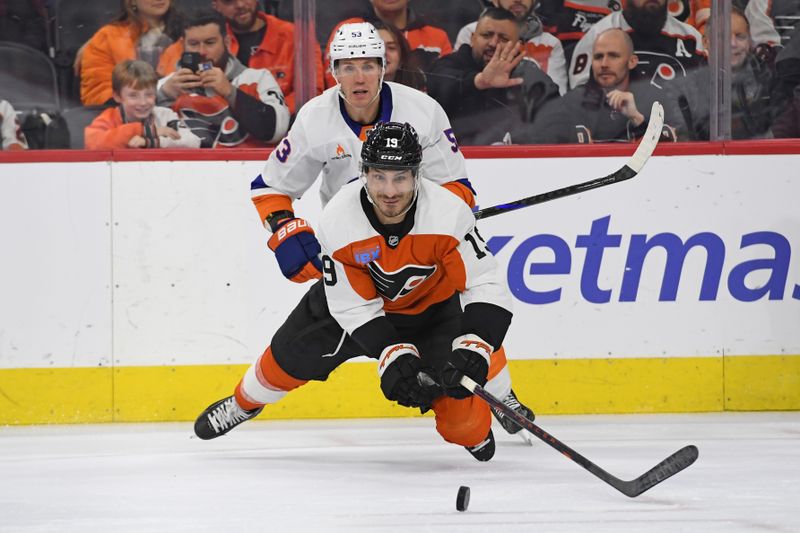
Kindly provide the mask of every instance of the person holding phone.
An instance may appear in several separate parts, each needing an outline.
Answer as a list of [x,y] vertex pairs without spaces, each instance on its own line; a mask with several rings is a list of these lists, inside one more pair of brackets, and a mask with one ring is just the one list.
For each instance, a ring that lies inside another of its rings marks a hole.
[[248,68],[229,52],[230,37],[223,17],[215,10],[207,9],[195,13],[186,23],[184,29],[184,50],[177,71],[158,82],[158,104],[171,107],[202,140],[201,147],[260,147],[278,140],[288,131],[289,111],[280,88],[269,70]]

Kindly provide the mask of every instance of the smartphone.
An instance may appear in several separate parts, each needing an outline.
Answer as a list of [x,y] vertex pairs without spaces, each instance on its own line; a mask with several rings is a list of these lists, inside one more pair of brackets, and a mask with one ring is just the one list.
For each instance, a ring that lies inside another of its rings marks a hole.
[[189,69],[193,73],[198,71],[200,65],[202,60],[201,54],[197,52],[184,52],[181,56],[180,63],[180,67]]

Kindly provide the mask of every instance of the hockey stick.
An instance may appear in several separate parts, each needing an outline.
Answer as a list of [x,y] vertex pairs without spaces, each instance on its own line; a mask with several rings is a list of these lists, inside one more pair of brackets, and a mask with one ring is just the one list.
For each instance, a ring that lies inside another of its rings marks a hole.
[[699,454],[697,447],[692,445],[682,448],[665,459],[644,474],[630,481],[621,480],[601,468],[553,436],[542,429],[524,416],[509,407],[489,393],[467,376],[463,376],[460,384],[484,400],[492,407],[500,411],[569,459],[578,464],[598,478],[610,485],[627,496],[634,498],[661,482],[685,469],[695,462]]
[[637,175],[652,154],[658,143],[662,132],[664,117],[663,108],[659,102],[653,102],[650,118],[646,131],[635,152],[628,162],[622,167],[610,175],[532,196],[504,204],[500,204],[482,209],[474,213],[476,219],[486,218],[507,212],[557,199],[631,179]]

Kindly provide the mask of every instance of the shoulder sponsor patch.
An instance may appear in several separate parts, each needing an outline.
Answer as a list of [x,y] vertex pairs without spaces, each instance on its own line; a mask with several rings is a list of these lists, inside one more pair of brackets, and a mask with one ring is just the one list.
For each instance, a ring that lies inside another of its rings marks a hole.
[[375,245],[353,249],[353,256],[356,263],[365,265],[379,258],[381,249],[379,244],[375,244]]

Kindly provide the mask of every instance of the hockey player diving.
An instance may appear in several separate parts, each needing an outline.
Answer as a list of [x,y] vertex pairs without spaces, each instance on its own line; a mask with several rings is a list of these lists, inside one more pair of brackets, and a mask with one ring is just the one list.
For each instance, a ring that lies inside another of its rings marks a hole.
[[[252,198],[266,229],[272,233],[269,243],[284,276],[297,283],[320,278],[323,269],[318,239],[310,223],[295,215],[292,200],[302,196],[321,175],[320,195],[324,206],[346,184],[359,178],[361,147],[366,136],[376,123],[392,121],[411,124],[417,132],[422,155],[418,180],[437,184],[467,206],[474,206],[474,192],[466,178],[465,162],[445,113],[437,102],[423,93],[402,85],[383,81],[385,58],[384,42],[370,23],[343,24],[330,46],[331,67],[338,84],[311,100],[301,108],[291,129],[270,155],[263,171],[251,184]],[[274,336],[273,342],[250,368],[235,389],[235,394],[211,406],[197,420],[196,431],[202,438],[212,438],[226,432],[242,421],[254,417],[263,405],[277,401],[289,391],[310,379],[325,380],[329,371],[310,375],[294,366],[290,350],[280,342],[297,335],[290,325],[297,309]],[[497,383],[501,384],[493,392],[506,403],[530,418],[534,416],[532,411],[519,402],[511,388],[511,379],[502,349],[498,343]],[[521,429],[515,422],[495,412],[496,416],[508,433],[517,433]],[[335,346],[317,346],[325,354],[337,352]]]
[[324,209],[318,233],[322,251],[322,280],[313,285],[276,334],[260,362],[246,374],[233,399],[224,399],[210,406],[196,421],[195,430],[200,438],[214,438],[257,414],[268,403],[273,403],[311,379],[323,380],[338,366],[349,359],[365,354],[378,360],[377,370],[385,397],[402,405],[434,411],[437,430],[446,441],[463,446],[479,461],[490,460],[495,450],[489,406],[459,384],[464,373],[490,391],[504,391],[508,386],[507,374],[501,372],[507,362],[500,347],[511,320],[511,295],[496,262],[479,235],[473,213],[463,201],[439,185],[419,176],[423,153],[416,132],[408,123],[378,123],[370,132],[361,149],[361,180],[344,186]]

